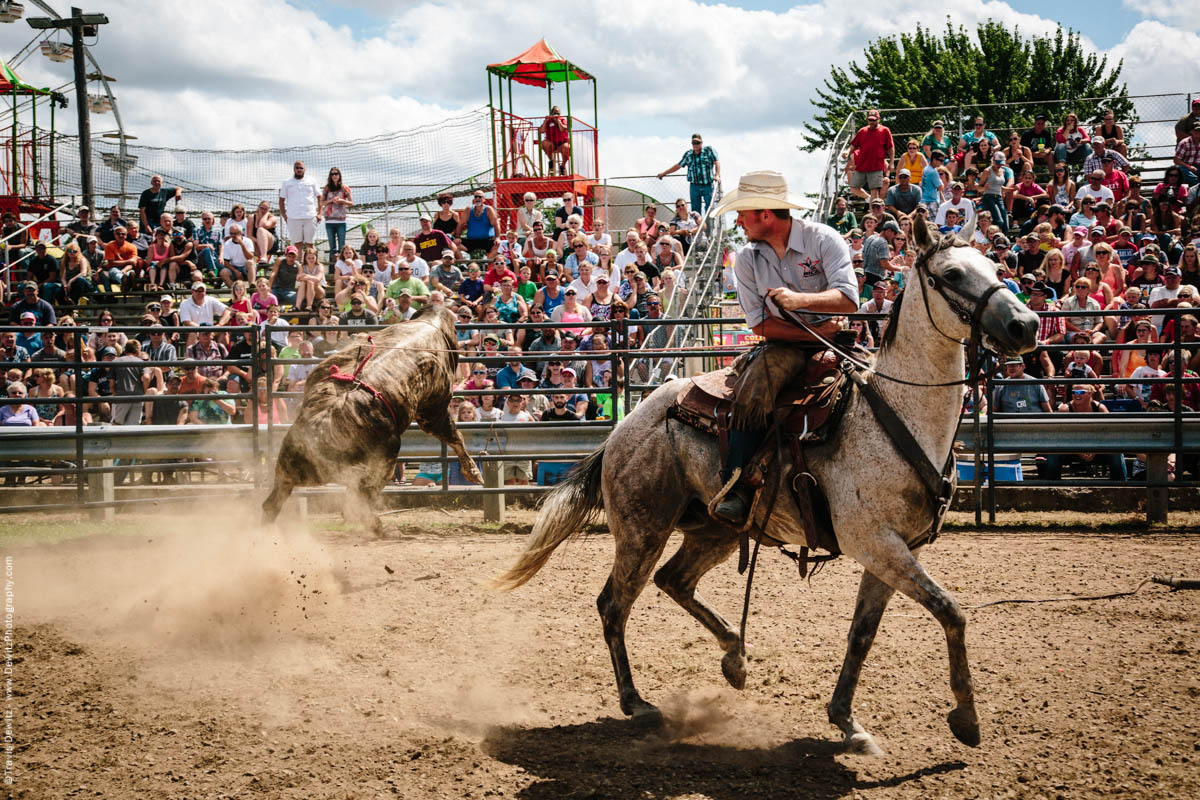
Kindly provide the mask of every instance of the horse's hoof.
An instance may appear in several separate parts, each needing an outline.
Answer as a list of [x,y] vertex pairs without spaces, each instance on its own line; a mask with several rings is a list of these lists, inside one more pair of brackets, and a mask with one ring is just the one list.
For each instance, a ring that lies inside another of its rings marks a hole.
[[655,706],[648,704],[644,704],[636,707],[633,711],[631,716],[633,724],[636,730],[641,731],[647,731],[659,729],[664,725],[664,718],[662,712]]
[[883,756],[883,751],[876,743],[872,736],[868,733],[864,731],[859,731],[845,738],[844,745],[847,752],[870,756]]
[[739,653],[735,651],[726,654],[723,658],[721,663],[722,671],[727,681],[734,689],[743,690],[745,685],[746,677],[746,659]]
[[948,712],[947,720],[953,735],[962,743],[971,747],[977,747],[981,741],[980,729],[977,717],[973,711],[966,711],[961,708],[957,707]]

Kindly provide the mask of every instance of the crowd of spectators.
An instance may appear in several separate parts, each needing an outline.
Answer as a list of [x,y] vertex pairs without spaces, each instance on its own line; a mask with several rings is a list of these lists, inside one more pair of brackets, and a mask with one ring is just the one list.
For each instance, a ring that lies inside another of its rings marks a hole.
[[[52,332],[0,334],[0,356],[13,402],[0,415],[2,425],[75,426],[77,410],[84,424],[209,424],[290,422],[314,365],[287,361],[322,357],[348,340],[356,327],[406,320],[426,303],[446,305],[459,321],[460,368],[456,394],[452,410],[459,421],[601,421],[622,417],[626,362],[610,352],[667,342],[667,326],[620,326],[624,320],[655,319],[687,293],[682,267],[687,250],[700,235],[698,216],[679,198],[673,219],[664,222],[653,204],[618,241],[566,191],[552,211],[528,194],[505,233],[486,193],[473,191],[466,208],[456,209],[453,195],[438,197],[439,212],[420,216],[411,232],[392,227],[385,239],[371,227],[357,245],[345,240],[345,211],[354,201],[335,168],[318,192],[315,218],[327,224],[328,250],[303,240],[309,225],[292,230],[307,184],[298,162],[296,173],[282,189],[280,215],[264,200],[248,215],[243,205],[189,219],[180,188],[165,188],[158,175],[142,195],[136,220],[114,205],[99,225],[84,207],[56,241],[13,239],[6,253],[10,275],[21,275],[8,314],[13,325],[56,327]],[[495,323],[544,323],[547,327],[503,330],[476,327]],[[656,361],[632,361],[639,380],[651,380]],[[77,369],[35,363],[74,361],[77,350],[89,367]],[[76,319],[99,330],[76,341]],[[121,313],[136,330],[121,331],[113,312]],[[37,402],[40,398],[87,398],[79,403]],[[434,463],[421,479],[434,479],[442,467]],[[528,470],[516,469],[513,481],[529,480]],[[292,211],[283,235],[283,203]],[[276,361],[271,375],[266,372],[267,352]],[[270,337],[254,332],[270,325]]]
[[[1153,310],[1200,306],[1200,99],[1175,127],[1176,150],[1159,183],[1146,187],[1128,159],[1130,151],[1123,129],[1111,111],[1101,111],[1094,126],[1086,129],[1072,112],[1056,128],[1040,113],[1030,129],[995,133],[977,116],[971,129],[956,140],[937,119],[922,140],[908,139],[898,159],[893,137],[872,109],[848,149],[848,197],[861,199],[867,210],[856,214],[846,196],[839,197],[826,222],[846,236],[862,294],[860,312],[887,313],[914,261],[912,225],[931,223],[943,232],[958,232],[974,218],[973,245],[995,263],[997,276],[1035,312],[1078,312],[1041,318],[1037,350],[1001,366],[989,405],[1003,413],[1108,413],[1112,411],[1192,411],[1200,407],[1200,383],[1187,382],[1179,399],[1170,383],[1140,383],[1142,379],[1174,376],[1196,380],[1200,361],[1199,312],[1170,318]],[[1117,454],[1038,457],[1041,476],[1057,480],[1065,464],[1082,461],[1105,467],[1111,479],[1126,479],[1125,461]],[[882,323],[855,321],[859,341],[869,346],[880,337]],[[1008,383],[1033,378],[1055,378],[1076,381],[1066,386]],[[1143,455],[1134,458],[1134,477],[1146,467]],[[1179,340],[1183,355],[1176,364],[1172,343]],[[1130,379],[1122,383],[1098,384],[1097,379]]]

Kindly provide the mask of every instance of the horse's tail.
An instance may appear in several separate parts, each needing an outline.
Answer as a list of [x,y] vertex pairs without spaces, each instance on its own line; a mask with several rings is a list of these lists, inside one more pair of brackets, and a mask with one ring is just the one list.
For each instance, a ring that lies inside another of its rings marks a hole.
[[516,589],[527,582],[542,568],[559,545],[580,532],[581,528],[593,520],[603,504],[601,471],[604,446],[601,446],[571,470],[563,480],[545,497],[531,535],[522,554],[513,566],[491,582],[492,588],[504,591]]

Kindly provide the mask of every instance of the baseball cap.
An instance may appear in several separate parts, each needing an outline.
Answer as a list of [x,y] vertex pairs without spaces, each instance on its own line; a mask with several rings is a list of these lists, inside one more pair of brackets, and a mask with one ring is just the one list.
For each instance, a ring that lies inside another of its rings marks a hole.
[[1088,233],[1088,228],[1085,226],[1078,226],[1072,229],[1072,233],[1077,236],[1086,236]]
[[[1161,265],[1161,263],[1154,252],[1144,252],[1137,257],[1137,262],[1142,264],[1151,263],[1157,265]],[[1176,267],[1168,267],[1168,272],[1172,269],[1179,269]]]
[[1007,237],[1002,234],[997,234],[992,241],[993,247],[1010,247],[1011,244]]
[[293,245],[289,245],[285,250],[285,254],[298,253],[298,249]]
[[1164,269],[1164,275],[1180,276],[1182,274],[1180,268],[1176,266],[1169,266]]
[[1106,152],[1101,158],[1101,162],[1114,162],[1115,160],[1114,156],[1110,153]]
[[498,343],[500,341],[498,335],[494,333],[489,332],[484,335],[483,341],[491,340]]
[[1192,126],[1192,130],[1200,130],[1200,121],[1196,121],[1198,122],[1194,122]]
[[523,368],[520,372],[517,379],[518,381],[525,380],[530,380],[537,381],[537,377],[535,372],[528,368]]
[[897,173],[897,177],[904,176],[911,177],[911,173],[909,169],[903,168]]
[[1040,120],[1046,120],[1048,119],[1046,114],[1044,113],[1039,113],[1035,115],[1035,121]]
[[422,214],[418,217],[418,221],[432,221],[431,217],[427,214]]
[[115,357],[118,355],[117,350],[111,347],[105,347],[100,350],[99,357],[102,358],[109,356]]
[[30,311],[26,311],[20,315],[20,320],[23,321],[27,319],[31,319],[36,321],[37,317],[34,313]]
[[48,245],[43,241],[35,241],[34,248],[37,249],[37,248],[46,249]]
[[993,155],[992,159],[993,163],[1002,164],[1006,164],[1006,156],[1002,153],[998,152]]
[[549,270],[544,277],[547,278],[553,277],[557,279],[560,276],[556,270]]
[[1028,281],[1032,283],[1036,284],[1037,280],[1037,276],[1031,273],[1027,273],[1022,275],[1020,279],[1023,282]]
[[868,120],[876,120],[880,118],[878,112],[873,111],[868,111],[866,118]]
[[561,370],[563,375],[569,374],[573,377],[577,376],[575,372],[571,367],[565,367]]
[[870,202],[870,206],[884,206],[884,201],[880,198],[873,198]]
[[897,234],[901,234],[902,230],[898,224],[892,220],[888,220],[880,226],[880,231],[891,231]]
[[604,275],[596,277],[596,283],[608,283],[610,282],[608,277]]
[[953,181],[950,185],[951,191],[956,189],[961,190],[965,189],[965,185],[958,181]]
[[944,124],[942,120],[935,120],[932,125],[933,128],[944,128]]
[[861,267],[854,267],[854,274],[857,276],[865,276],[865,270]]
[[173,302],[174,298],[169,294],[165,294],[160,297],[160,302]]
[[406,288],[402,288],[398,291],[397,296],[407,296],[412,297],[411,291]]
[[444,258],[454,258],[454,252],[448,249],[442,250],[441,257]]
[[1092,227],[1089,232],[1089,235],[1097,235],[1095,234],[1105,235],[1106,232],[1104,227],[1098,225]]
[[194,291],[194,290],[205,289],[206,285],[201,281],[197,281],[192,284],[190,288]]
[[37,282],[30,280],[21,285],[23,289],[35,289],[39,288]]
[[1024,364],[1023,359],[1019,356],[1012,356],[1008,358],[1003,362],[1007,365]]

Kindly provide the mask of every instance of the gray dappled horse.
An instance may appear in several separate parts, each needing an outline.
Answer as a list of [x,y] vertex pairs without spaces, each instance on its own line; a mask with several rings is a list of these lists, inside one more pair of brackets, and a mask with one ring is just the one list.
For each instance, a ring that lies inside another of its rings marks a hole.
[[274,521],[294,487],[341,483],[346,486],[344,515],[347,522],[381,533],[381,523],[375,513],[381,492],[393,475],[402,436],[412,421],[457,453],[464,476],[478,484],[484,482],[448,412],[458,355],[454,314],[441,305],[426,304],[408,321],[399,322],[372,335],[360,334],[316,366],[306,382],[302,405],[281,446],[276,463],[274,487],[262,506],[264,524]]
[[[725,653],[721,666],[728,683],[741,690],[747,670],[738,630],[696,593],[699,578],[738,549],[738,535],[708,516],[705,504],[721,489],[717,439],[666,418],[679,390],[679,384],[660,386],[617,426],[607,440],[547,496],[529,541],[515,565],[495,581],[499,588],[514,588],[531,579],[555,550],[603,506],[617,548],[612,572],[597,602],[619,689],[621,709],[639,724],[660,724],[662,714],[640,696],[634,685],[623,636],[627,617],[675,529],[684,533],[682,547],[654,574],[655,583],[714,634]],[[846,747],[868,753],[880,752],[871,735],[851,716],[851,704],[861,668],[890,595],[899,590],[926,608],[943,626],[947,640],[955,708],[947,715],[951,731],[964,743],[977,746],[980,736],[965,645],[965,619],[955,600],[927,574],[917,559],[937,512],[915,469],[900,453],[859,390],[853,392],[838,437],[807,450],[807,464],[828,498],[839,549],[864,567],[843,666],[827,714],[844,733]],[[932,386],[965,379],[963,340],[977,324],[982,345],[994,351],[1024,353],[1035,347],[1038,319],[996,278],[995,265],[961,239],[942,237],[918,224],[913,231],[920,258],[910,272],[903,302],[897,301],[872,382],[908,428],[931,463],[940,466],[947,461],[962,408],[962,385]],[[769,521],[760,507],[755,523],[768,537],[786,543],[805,544],[800,513],[787,486],[781,486]],[[974,225],[961,234],[969,242]],[[883,375],[919,384],[888,381]]]

